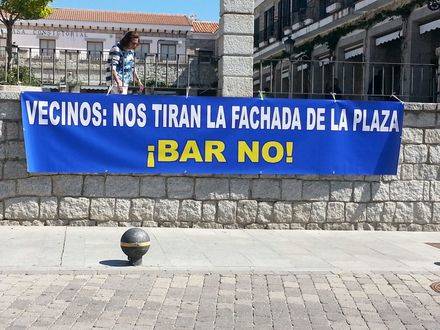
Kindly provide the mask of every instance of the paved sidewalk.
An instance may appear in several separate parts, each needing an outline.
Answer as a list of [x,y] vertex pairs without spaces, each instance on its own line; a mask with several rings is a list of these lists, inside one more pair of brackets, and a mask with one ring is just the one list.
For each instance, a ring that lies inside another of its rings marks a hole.
[[118,245],[125,228],[27,227],[0,227],[0,236],[3,242],[0,252],[0,271],[84,270],[115,271],[176,270],[224,272],[279,271],[323,271],[346,272],[391,271],[440,271],[440,267],[434,264],[440,261],[440,250],[424,244],[429,242],[440,243],[440,233],[378,232],[284,231],[252,230],[219,230],[152,228],[146,229],[151,238],[151,249],[144,258],[144,266],[138,269],[126,267],[126,258]]
[[92,328],[119,329],[254,329],[333,329],[337,330],[348,329],[429,329],[440,330],[440,296],[429,289],[429,284],[440,277],[432,274],[332,274],[328,273],[292,274],[214,274],[149,272],[144,274],[114,275],[105,274],[87,275],[0,275],[0,328],[21,329],[29,327],[33,329],[88,329]]
[[0,329],[200,329],[375,329],[440,329],[440,295],[429,288],[432,283],[440,280],[440,250],[424,243],[440,243],[440,233],[335,232],[316,232],[170,229],[147,229],[151,236],[152,246],[144,261],[144,267],[126,267],[125,257],[119,249],[119,239],[126,228],[34,228],[0,228],[3,244],[0,253]]

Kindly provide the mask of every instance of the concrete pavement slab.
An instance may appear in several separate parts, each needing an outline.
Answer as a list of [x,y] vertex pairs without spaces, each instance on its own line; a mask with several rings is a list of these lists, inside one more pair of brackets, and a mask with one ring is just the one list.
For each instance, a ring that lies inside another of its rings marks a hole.
[[[440,242],[440,233],[376,232],[292,231],[180,229],[174,228],[145,228],[151,238],[151,249],[144,258],[143,266],[137,270],[228,271],[332,271],[336,272],[371,271],[440,271],[440,267],[434,264],[440,261],[440,250],[424,244],[430,242]],[[1,227],[0,234],[5,243],[0,252],[0,271],[23,270],[88,270],[95,271],[118,270],[136,270],[126,266],[126,258],[119,246],[120,238],[127,228],[97,227]]]
[[18,268],[51,267],[60,267],[66,232],[66,227],[53,227],[49,230],[42,227],[2,227],[0,230],[0,236],[2,240],[2,249],[0,249],[0,268]]

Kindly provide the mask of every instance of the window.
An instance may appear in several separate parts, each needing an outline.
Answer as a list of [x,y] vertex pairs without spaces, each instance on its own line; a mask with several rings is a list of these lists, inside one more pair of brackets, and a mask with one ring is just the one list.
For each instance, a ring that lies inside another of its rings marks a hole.
[[136,54],[136,58],[140,60],[145,60],[150,52],[150,43],[145,42],[141,42],[135,52]]
[[103,42],[96,42],[88,41],[87,43],[87,47],[88,55],[91,60],[97,61],[101,60],[101,56],[103,49]]
[[51,57],[55,54],[54,53],[56,46],[55,40],[51,39],[40,39],[40,48],[41,56],[46,57]]
[[297,0],[293,0],[291,4],[291,9],[292,13],[294,13],[298,11],[299,3],[299,1]]
[[282,15],[281,13],[282,24],[283,28],[288,27],[290,27],[291,23],[291,1],[289,0],[282,0]]
[[275,7],[271,7],[268,11],[268,37],[270,38],[274,36],[275,34],[275,28],[274,24],[275,18]]
[[[292,12],[302,11],[303,10],[307,9],[309,0],[293,0],[292,5]],[[333,0],[333,1],[326,0],[328,1],[319,1],[320,6],[321,4],[328,5],[326,4],[331,3],[336,2]]]
[[[320,1],[319,4],[319,19],[325,18],[327,15],[327,6],[331,4],[330,1]],[[333,0],[332,3],[334,3]]]
[[308,1],[306,0],[298,0],[298,10],[300,11],[304,11],[306,10],[308,5]]
[[[292,15],[291,16],[291,24],[293,24],[297,23],[306,19],[305,14],[306,16],[308,4],[310,0],[293,0],[291,8]],[[324,6],[326,11],[326,7],[325,5],[330,0],[324,1],[325,0],[317,2],[321,9],[323,5]]]
[[160,51],[160,57],[161,61],[166,61],[167,59],[170,61],[176,61],[176,45],[174,44],[161,44]]
[[208,50],[199,50],[198,53],[199,62],[202,63],[211,63],[213,56],[213,52]]
[[275,15],[274,7],[272,7],[264,13],[264,40],[268,40],[269,38],[273,37],[274,33],[274,13]]
[[260,30],[259,32],[260,24],[260,19],[259,17],[254,20],[254,47],[257,48],[258,48],[260,40]]
[[277,16],[278,22],[278,36],[280,37],[284,35],[283,32],[283,14],[282,12],[283,4],[281,0],[278,4]]

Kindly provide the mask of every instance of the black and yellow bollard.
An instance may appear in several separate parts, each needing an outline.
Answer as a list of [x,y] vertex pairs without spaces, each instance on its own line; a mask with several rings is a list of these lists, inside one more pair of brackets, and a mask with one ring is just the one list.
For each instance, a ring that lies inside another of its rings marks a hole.
[[146,254],[149,249],[150,245],[150,239],[148,235],[144,230],[137,228],[133,228],[128,230],[122,235],[120,245],[122,250],[128,257],[129,262],[131,266],[140,266],[142,263],[142,257]]

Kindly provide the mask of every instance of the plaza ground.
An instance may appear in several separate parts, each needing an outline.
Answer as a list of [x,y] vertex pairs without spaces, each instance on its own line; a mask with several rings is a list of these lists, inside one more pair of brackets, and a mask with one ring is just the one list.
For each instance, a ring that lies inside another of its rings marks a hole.
[[132,268],[126,265],[126,258],[119,248],[119,239],[126,228],[18,227],[2,227],[0,233],[3,243],[0,255],[0,328],[73,328],[168,329],[177,328],[218,329],[245,328],[278,329],[440,329],[440,295],[429,288],[432,283],[440,280],[440,250],[425,243],[440,243],[440,233],[376,232],[345,232],[237,230],[207,230],[156,228],[147,229],[152,243],[142,267]]

